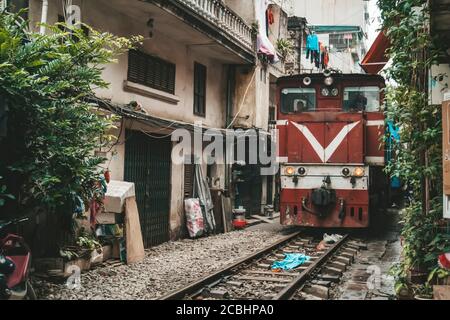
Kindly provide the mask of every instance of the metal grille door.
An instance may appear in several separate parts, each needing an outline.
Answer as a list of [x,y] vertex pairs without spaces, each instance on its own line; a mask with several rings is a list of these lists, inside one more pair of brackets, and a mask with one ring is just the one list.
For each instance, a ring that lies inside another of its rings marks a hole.
[[157,139],[149,137],[143,133],[135,131],[127,130],[126,134],[125,157],[125,180],[135,183],[137,201],[144,244],[146,248],[160,244],[169,240],[170,191],[171,163],[171,143],[170,138]]

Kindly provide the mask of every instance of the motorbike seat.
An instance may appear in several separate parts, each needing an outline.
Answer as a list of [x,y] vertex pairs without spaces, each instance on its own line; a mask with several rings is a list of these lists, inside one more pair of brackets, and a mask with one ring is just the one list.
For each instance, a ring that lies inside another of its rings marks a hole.
[[28,255],[21,255],[19,256],[7,256],[7,258],[12,260],[15,264],[16,267],[12,274],[10,274],[7,278],[7,284],[8,288],[13,288],[23,282],[26,273],[28,269],[28,265],[30,262],[30,256]]

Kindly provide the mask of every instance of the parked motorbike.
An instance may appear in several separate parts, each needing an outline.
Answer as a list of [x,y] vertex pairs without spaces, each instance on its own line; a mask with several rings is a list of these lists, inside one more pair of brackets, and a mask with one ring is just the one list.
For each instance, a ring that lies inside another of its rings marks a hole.
[[28,218],[21,218],[7,221],[0,221],[0,300],[35,300],[36,298],[35,292],[29,280],[29,272],[31,264],[31,252],[29,247],[21,236],[7,232],[8,227],[22,223],[28,220]]

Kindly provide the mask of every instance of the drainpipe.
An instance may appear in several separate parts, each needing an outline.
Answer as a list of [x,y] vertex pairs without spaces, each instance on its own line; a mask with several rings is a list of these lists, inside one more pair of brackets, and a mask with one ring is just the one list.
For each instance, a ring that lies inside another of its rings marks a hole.
[[[45,24],[47,23],[48,9],[48,0],[42,0],[42,9],[41,20],[41,24]],[[46,30],[46,29],[45,25],[41,25],[40,28],[40,34],[43,35],[45,34]]]
[[[234,94],[236,83],[235,85],[236,69],[236,65],[228,65],[227,79],[226,98],[225,126],[226,129],[231,124],[234,101]],[[231,175],[232,175],[230,164],[228,164],[226,160],[228,156],[227,152],[227,148],[225,146],[224,158],[225,156],[225,186],[224,186],[227,191],[227,196],[230,196]]]

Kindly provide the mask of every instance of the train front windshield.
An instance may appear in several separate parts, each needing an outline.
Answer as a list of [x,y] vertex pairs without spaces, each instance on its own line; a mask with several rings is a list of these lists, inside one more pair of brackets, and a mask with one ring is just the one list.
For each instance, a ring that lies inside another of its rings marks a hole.
[[310,112],[319,111],[322,109],[340,109],[344,112],[380,112],[380,88],[377,86],[344,86],[343,89],[330,87],[332,88],[323,87],[317,92],[318,88],[285,88],[281,90],[281,98],[280,100],[281,112],[285,114],[300,114],[304,112]]
[[312,88],[286,88],[282,90],[281,101],[281,109],[282,113],[297,113],[313,111],[316,109],[316,90]]
[[344,111],[357,111],[378,112],[380,108],[380,88],[375,86],[367,86],[365,87],[346,87],[344,90],[344,102],[343,107]]

